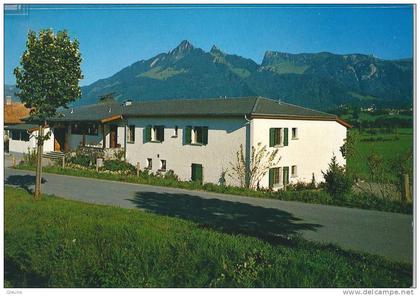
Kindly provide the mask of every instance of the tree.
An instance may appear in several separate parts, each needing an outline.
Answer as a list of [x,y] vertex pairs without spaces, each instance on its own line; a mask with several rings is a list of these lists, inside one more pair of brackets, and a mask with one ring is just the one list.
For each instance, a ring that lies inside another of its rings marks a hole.
[[344,167],[339,165],[336,160],[336,156],[333,156],[330,163],[327,171],[322,173],[324,177],[325,181],[325,189],[333,198],[340,199],[344,198],[345,194],[351,190],[352,184],[351,179],[347,175]]
[[31,109],[29,120],[38,124],[37,147],[37,162],[36,181],[34,197],[39,199],[41,190],[41,185],[43,142],[49,138],[50,134],[44,135],[44,129],[47,124],[47,119],[56,115],[56,109],[62,107],[67,108],[67,104],[75,100],[81,96],[81,91],[79,86],[79,82],[83,77],[80,66],[82,60],[77,39],[71,41],[67,31],[61,31],[56,34],[50,29],[40,31],[38,35],[31,30],[28,34],[28,38],[26,44],[26,49],[21,57],[20,64],[14,71],[16,78],[16,85],[18,89],[17,95],[27,108]]
[[252,146],[249,164],[244,155],[242,143],[240,146],[240,149],[236,153],[236,162],[234,163],[230,162],[231,171],[228,175],[233,178],[236,178],[239,182],[241,187],[252,188],[256,188],[259,182],[267,173],[269,169],[277,164],[281,159],[277,157],[279,150],[275,149],[269,152],[266,145],[264,146],[259,142],[256,147]]

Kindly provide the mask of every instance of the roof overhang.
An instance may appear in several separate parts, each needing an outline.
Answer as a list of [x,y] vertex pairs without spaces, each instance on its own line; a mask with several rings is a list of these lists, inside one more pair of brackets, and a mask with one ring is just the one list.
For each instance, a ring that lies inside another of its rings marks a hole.
[[255,119],[253,118],[259,119],[277,119],[298,120],[304,120],[325,121],[335,121],[340,124],[346,127],[347,128],[353,128],[350,124],[336,116],[335,117],[311,116],[290,115],[283,115],[263,114],[251,114],[249,119]]
[[121,115],[117,115],[113,116],[110,117],[106,118],[105,118],[99,121],[102,123],[106,123],[118,120],[120,120],[124,117]]

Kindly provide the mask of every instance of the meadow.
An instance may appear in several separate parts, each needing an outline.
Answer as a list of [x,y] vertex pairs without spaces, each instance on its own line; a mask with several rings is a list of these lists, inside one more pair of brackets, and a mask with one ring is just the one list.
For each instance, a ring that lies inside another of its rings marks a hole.
[[[348,159],[347,164],[349,170],[355,173],[362,178],[368,179],[369,175],[369,171],[367,157],[373,153],[378,155],[385,161],[389,161],[403,155],[412,153],[413,149],[413,128],[401,128],[395,129],[395,131],[390,133],[378,128],[375,129],[362,129],[361,131],[354,129],[349,130],[349,133],[357,133],[359,134],[356,146],[357,153]],[[413,165],[411,165],[411,175],[412,176]]]
[[269,240],[261,234],[248,235],[234,229],[215,228],[211,225],[203,225],[185,220],[153,214],[134,209],[124,209],[115,207],[89,204],[44,195],[40,201],[34,201],[26,190],[5,186],[5,228],[4,232],[5,286],[18,288],[29,287],[347,287],[410,287],[412,283],[412,265],[392,262],[382,257],[343,250],[333,245],[322,245],[303,240],[292,232]]

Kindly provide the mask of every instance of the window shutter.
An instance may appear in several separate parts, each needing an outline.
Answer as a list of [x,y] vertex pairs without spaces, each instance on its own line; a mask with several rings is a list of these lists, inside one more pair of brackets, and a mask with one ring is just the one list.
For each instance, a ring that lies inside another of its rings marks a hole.
[[149,126],[146,126],[145,130],[144,131],[144,142],[150,142],[151,140],[151,128],[153,127]]
[[283,167],[283,185],[285,185],[289,184],[289,167]]
[[206,126],[202,127],[202,141],[203,145],[207,145],[208,143],[208,128],[209,127]]
[[270,189],[273,188],[274,180],[274,169],[270,168],[272,169],[269,169],[269,187]]
[[159,129],[159,141],[163,142],[164,140],[164,126],[160,126]]
[[270,128],[269,131],[269,147],[274,147],[275,145],[275,128]]
[[286,146],[288,146],[288,128],[284,128],[284,141],[283,145]]
[[185,140],[186,144],[191,144],[191,135],[192,127],[190,126],[186,126],[185,131]]
[[201,164],[197,165],[197,180],[200,181],[201,185],[203,182],[203,169]]

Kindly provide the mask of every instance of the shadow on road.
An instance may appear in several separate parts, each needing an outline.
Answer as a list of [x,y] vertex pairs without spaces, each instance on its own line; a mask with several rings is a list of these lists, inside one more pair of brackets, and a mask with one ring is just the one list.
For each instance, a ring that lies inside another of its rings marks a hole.
[[178,194],[147,192],[137,192],[134,199],[127,199],[134,203],[137,207],[153,213],[186,219],[197,223],[204,228],[212,228],[221,231],[233,234],[241,234],[253,236],[274,244],[280,243],[284,244],[290,241],[290,236],[296,235],[300,230],[315,230],[322,225],[316,224],[302,223],[300,219],[295,217],[287,212],[276,209],[260,207],[238,202],[225,201],[217,199],[205,199],[197,196],[185,194]]
[[[30,187],[35,185],[36,177],[32,175],[11,175],[10,177],[9,175],[5,181],[5,185],[10,185],[20,187],[30,193],[33,193],[33,191]],[[43,178],[42,177],[41,182],[42,184],[46,182],[47,181]]]

